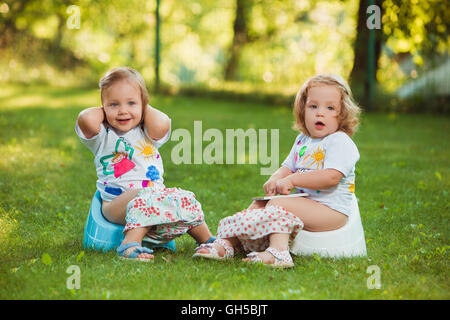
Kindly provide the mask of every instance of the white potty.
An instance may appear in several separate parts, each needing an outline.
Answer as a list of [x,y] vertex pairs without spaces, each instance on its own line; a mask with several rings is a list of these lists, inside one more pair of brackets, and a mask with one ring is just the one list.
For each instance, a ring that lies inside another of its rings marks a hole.
[[311,232],[304,230],[300,231],[294,240],[290,248],[291,253],[298,255],[310,255],[317,254],[323,257],[332,257],[339,258],[344,257],[367,256],[365,237],[360,215],[357,198],[354,194],[351,213],[345,225],[337,230],[322,232]]

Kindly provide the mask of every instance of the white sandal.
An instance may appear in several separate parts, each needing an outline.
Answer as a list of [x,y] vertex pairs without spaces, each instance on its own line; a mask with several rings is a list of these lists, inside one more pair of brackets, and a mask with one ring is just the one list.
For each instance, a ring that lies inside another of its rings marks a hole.
[[247,255],[249,259],[248,261],[252,263],[262,263],[267,266],[275,268],[290,268],[295,266],[293,262],[292,258],[289,252],[289,250],[281,251],[278,250],[272,247],[268,247],[265,251],[273,255],[275,259],[274,263],[264,263],[259,255],[261,253],[257,252],[252,252]]
[[[220,260],[229,259],[233,257],[234,255],[234,249],[232,246],[228,245],[228,243],[222,239],[218,238],[214,242],[206,244],[202,244],[198,247],[196,249],[195,248],[196,252],[192,257],[194,258],[198,257],[216,260]],[[216,243],[222,246],[225,250],[225,254],[221,257],[218,252],[216,248],[214,247],[213,243]],[[197,251],[201,249],[208,249],[210,253],[200,253]]]

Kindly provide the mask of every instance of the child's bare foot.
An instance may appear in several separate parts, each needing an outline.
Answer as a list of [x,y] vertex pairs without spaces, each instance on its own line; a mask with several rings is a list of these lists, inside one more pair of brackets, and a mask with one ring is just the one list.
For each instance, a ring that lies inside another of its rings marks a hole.
[[[211,245],[217,252],[219,256],[219,257],[223,257],[225,253],[225,250],[223,246],[217,243],[212,243]],[[202,246],[195,252],[202,254],[210,254],[212,250],[211,249],[210,247]]]
[[[139,254],[138,253],[137,258],[142,259],[153,259],[154,257],[152,254],[144,252],[143,252]],[[138,247],[139,246],[133,246],[126,250],[125,249],[124,256],[126,258],[127,258],[134,252],[135,252]]]
[[118,252],[120,258],[133,260],[137,260],[145,262],[149,262],[153,260],[154,256],[150,253],[154,252],[151,249],[143,247],[137,242],[131,242],[129,243],[122,243],[117,249],[117,254]]
[[202,244],[196,249],[196,253],[192,257],[199,257],[217,260],[225,259],[230,258],[234,256],[234,249],[232,244],[230,241],[222,239],[217,239],[212,243],[206,244]]
[[263,252],[252,252],[246,256],[249,257],[242,260],[244,261],[254,263],[262,263],[265,265],[276,268],[286,268],[295,267],[291,256],[288,250],[280,251],[273,247],[269,247]]
[[[260,257],[258,258],[262,261],[258,261],[261,262],[265,264],[271,264],[275,263],[275,259],[274,255],[273,255],[268,252],[265,251],[261,252],[253,252],[254,256]],[[247,257],[247,258],[242,259],[242,261],[250,262],[254,262],[255,259],[251,257]]]

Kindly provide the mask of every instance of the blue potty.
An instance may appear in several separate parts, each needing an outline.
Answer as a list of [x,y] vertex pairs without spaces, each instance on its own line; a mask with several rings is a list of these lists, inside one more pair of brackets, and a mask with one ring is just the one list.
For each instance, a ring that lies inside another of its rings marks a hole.
[[[83,246],[84,248],[102,251],[107,251],[116,249],[124,239],[124,235],[123,232],[124,226],[112,223],[108,221],[103,217],[102,210],[102,202],[99,191],[97,190],[92,200],[84,232]],[[176,248],[175,241],[173,240],[163,244],[155,244],[150,242],[150,239],[144,237],[142,245],[151,248],[165,248],[175,252]]]

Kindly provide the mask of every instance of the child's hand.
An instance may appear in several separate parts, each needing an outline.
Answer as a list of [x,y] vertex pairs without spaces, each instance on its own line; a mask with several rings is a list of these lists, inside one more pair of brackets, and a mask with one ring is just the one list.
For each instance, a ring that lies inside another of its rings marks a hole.
[[290,178],[290,176],[287,177],[282,179],[279,179],[276,183],[276,192],[277,192],[282,195],[286,195],[289,194],[291,189],[295,187],[294,186]]
[[272,179],[269,179],[263,186],[266,196],[272,196],[276,195],[277,185],[277,181]]
[[104,111],[103,107],[92,107],[83,110],[78,116],[77,122],[79,126],[85,137],[89,139],[97,135],[100,131],[100,124],[104,121],[105,117]]
[[158,140],[164,137],[170,129],[170,118],[164,113],[148,105],[144,109],[143,117],[142,121],[143,121],[148,133],[150,138],[154,140]]

